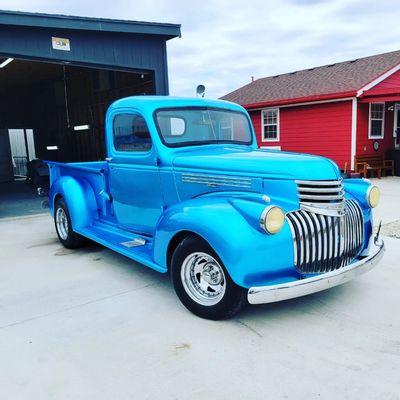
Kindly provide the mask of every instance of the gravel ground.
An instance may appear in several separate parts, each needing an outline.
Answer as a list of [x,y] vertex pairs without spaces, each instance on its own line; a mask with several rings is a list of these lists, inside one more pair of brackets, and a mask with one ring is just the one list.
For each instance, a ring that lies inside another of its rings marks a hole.
[[400,220],[394,222],[382,225],[381,229],[381,233],[382,235],[398,239],[400,239]]
[[386,177],[388,178],[376,179],[370,179],[374,184],[378,186],[381,191],[381,202],[378,208],[374,210],[374,216],[375,232],[379,224],[382,220],[381,234],[393,238],[400,238],[400,177]]

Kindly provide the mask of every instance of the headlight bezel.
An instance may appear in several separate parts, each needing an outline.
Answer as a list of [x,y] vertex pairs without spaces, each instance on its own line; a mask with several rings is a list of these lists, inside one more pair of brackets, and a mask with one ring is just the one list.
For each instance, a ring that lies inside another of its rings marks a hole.
[[[262,211],[259,222],[261,229],[265,232],[272,235],[275,234],[279,233],[282,229],[285,223],[286,216],[284,211],[281,207],[274,205],[269,205]],[[274,209],[280,211],[283,218],[282,219],[279,227],[272,229],[268,226],[268,222],[272,223],[270,222],[272,221],[268,221],[268,217],[269,215],[271,219],[271,213]]]
[[[366,195],[366,199],[367,203],[370,208],[375,208],[379,205],[380,199],[380,192],[379,188],[375,185],[370,185],[367,190]],[[373,191],[377,191],[377,197],[376,201],[371,201],[371,195],[373,195]]]

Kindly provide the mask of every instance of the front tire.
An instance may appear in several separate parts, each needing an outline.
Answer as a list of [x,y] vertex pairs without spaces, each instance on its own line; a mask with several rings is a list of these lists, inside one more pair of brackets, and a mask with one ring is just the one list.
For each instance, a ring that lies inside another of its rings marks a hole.
[[246,303],[246,290],[237,285],[233,282],[219,257],[211,247],[203,240],[194,236],[189,236],[182,241],[176,248],[171,261],[171,275],[176,293],[181,301],[189,311],[200,317],[213,320],[227,319],[236,314]]
[[56,231],[59,239],[63,246],[69,249],[75,249],[81,247],[85,245],[86,239],[82,236],[78,234],[73,231],[72,226],[71,220],[67,205],[62,198],[58,198],[55,203],[54,212],[54,219]]

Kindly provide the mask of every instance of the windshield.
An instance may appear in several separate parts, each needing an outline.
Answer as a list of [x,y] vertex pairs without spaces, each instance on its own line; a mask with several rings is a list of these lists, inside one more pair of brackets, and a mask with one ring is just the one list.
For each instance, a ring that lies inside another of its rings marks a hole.
[[166,145],[172,147],[204,144],[221,143],[252,144],[252,135],[249,121],[244,113],[221,109],[201,107],[191,107],[189,108],[159,109],[155,114],[156,122],[161,138]]

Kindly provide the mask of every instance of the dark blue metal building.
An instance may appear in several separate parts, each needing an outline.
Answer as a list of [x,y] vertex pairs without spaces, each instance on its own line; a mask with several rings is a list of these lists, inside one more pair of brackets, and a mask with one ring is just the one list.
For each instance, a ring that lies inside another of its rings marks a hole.
[[[180,25],[172,24],[92,18],[7,11],[0,11],[0,54],[6,57],[55,62],[63,62],[72,65],[117,69],[128,71],[150,71],[154,76],[155,89],[157,94],[168,94],[168,84],[166,40],[180,36]],[[62,50],[53,45],[53,38],[67,39],[69,43],[69,50]]]
[[[168,76],[166,42],[170,39],[180,36],[180,25],[174,24],[131,21],[7,11],[0,11],[0,181],[9,179],[2,177],[10,168],[13,158],[8,144],[9,129],[32,129],[34,133],[35,157],[39,158],[64,161],[82,161],[103,159],[105,150],[104,141],[104,120],[105,112],[110,103],[118,98],[131,95],[168,94]],[[32,159],[32,154],[27,154],[27,160]]]

